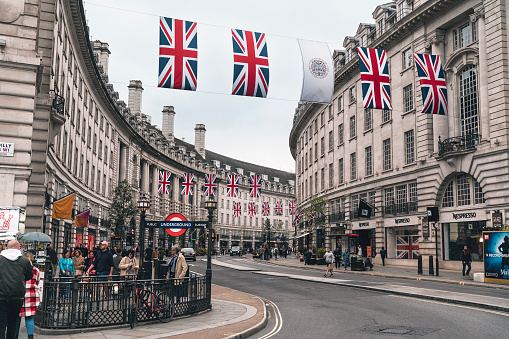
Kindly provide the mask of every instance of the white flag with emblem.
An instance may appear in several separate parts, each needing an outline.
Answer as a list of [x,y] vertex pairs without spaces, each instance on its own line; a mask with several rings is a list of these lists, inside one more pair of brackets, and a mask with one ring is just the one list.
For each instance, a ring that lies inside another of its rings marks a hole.
[[328,104],[332,104],[332,99],[334,84],[334,69],[332,57],[327,43],[304,40],[298,40],[301,52],[303,64],[303,83],[300,101]]

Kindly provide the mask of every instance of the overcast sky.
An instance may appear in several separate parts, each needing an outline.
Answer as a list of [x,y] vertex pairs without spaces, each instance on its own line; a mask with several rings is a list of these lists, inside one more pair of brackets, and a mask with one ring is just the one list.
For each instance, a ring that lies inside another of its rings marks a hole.
[[[162,127],[162,107],[169,104],[175,107],[175,135],[194,145],[194,127],[198,122],[206,125],[206,149],[241,160],[286,171],[294,172],[295,164],[289,149],[289,134],[292,127],[294,111],[299,101],[302,82],[302,62],[296,38],[327,42],[332,53],[334,49],[341,49],[344,37],[355,34],[360,22],[373,23],[372,14],[376,6],[385,2],[370,0],[353,1],[347,0],[262,0],[255,1],[195,0],[85,0],[85,9],[92,39],[109,43],[110,48],[109,79],[122,100],[127,101],[127,86],[130,80],[142,80],[144,89],[141,112],[152,116],[152,123]],[[196,92],[157,88],[159,33],[159,16],[198,22],[198,83]],[[267,98],[232,96],[233,60],[230,28],[249,30],[265,33],[268,49],[270,76]]]

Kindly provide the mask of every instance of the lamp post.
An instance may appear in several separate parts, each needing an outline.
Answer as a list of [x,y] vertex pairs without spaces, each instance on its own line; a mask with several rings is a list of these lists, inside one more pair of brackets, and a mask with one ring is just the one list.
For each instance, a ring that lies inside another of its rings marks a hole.
[[207,296],[210,300],[211,295],[210,290],[212,276],[211,263],[211,259],[212,237],[212,228],[213,214],[217,207],[217,202],[213,199],[205,201],[204,205],[208,212],[208,223],[207,228],[208,232],[207,243],[207,267],[206,271],[207,287]]
[[146,212],[150,207],[150,202],[146,196],[142,195],[138,201],[137,206],[139,209],[141,213],[140,214],[140,235],[139,239],[140,245],[140,261],[139,265],[140,269],[140,273],[139,276],[143,276],[143,261],[144,253],[145,247],[144,249],[145,233],[145,222]]

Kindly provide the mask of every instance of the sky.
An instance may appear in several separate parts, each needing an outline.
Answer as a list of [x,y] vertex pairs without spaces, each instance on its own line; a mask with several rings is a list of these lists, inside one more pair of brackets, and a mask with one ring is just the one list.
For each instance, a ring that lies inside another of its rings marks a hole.
[[[256,164],[295,173],[295,163],[289,149],[289,135],[292,128],[294,113],[299,101],[302,85],[302,62],[297,39],[304,39],[328,43],[330,51],[341,50],[344,38],[355,34],[360,23],[373,23],[372,12],[385,1],[364,0],[360,1],[340,0],[259,0],[255,2],[220,0],[106,0],[85,0],[86,15],[92,39],[109,43],[111,53],[109,61],[109,80],[126,104],[129,80],[141,80],[143,84],[142,112],[151,116],[152,124],[162,126],[162,107],[172,105],[175,109],[175,136],[194,145],[194,129],[196,124],[206,124],[205,144],[207,149],[226,156]],[[159,33],[159,16],[198,22],[198,82],[196,92],[161,88],[157,88]],[[233,76],[233,55],[231,37],[231,28],[265,33],[268,50],[270,75],[267,99],[231,95]]]

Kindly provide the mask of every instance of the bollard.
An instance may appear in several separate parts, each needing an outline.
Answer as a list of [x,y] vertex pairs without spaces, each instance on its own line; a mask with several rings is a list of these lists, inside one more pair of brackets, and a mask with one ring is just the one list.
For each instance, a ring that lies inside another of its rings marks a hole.
[[433,256],[429,256],[429,275],[434,275],[433,260]]
[[146,280],[151,280],[152,278],[152,262],[150,261],[147,261],[143,262],[143,279]]
[[420,254],[417,259],[418,259],[418,275],[423,275],[422,259],[422,257]]

